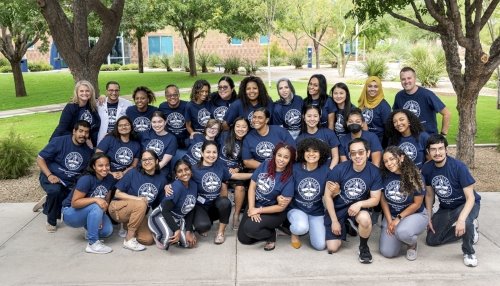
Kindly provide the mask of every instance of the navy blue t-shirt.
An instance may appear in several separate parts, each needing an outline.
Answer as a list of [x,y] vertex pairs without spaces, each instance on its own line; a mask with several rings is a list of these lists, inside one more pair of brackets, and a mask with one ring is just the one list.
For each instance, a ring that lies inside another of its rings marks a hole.
[[182,182],[176,179],[171,185],[173,193],[164,197],[164,201],[168,200],[173,201],[174,207],[171,211],[174,218],[179,219],[183,218],[192,210],[193,210],[196,204],[197,190],[197,184],[192,180],[189,181],[188,187],[184,186]]
[[146,197],[148,201],[148,206],[155,206],[162,200],[165,195],[164,188],[166,183],[166,179],[163,175],[159,174],[155,174],[151,176],[147,174],[142,174],[138,169],[134,168],[127,172],[123,177],[123,178],[116,183],[116,188],[121,191],[130,195],[140,197]]
[[412,160],[419,169],[421,168],[426,159],[425,156],[425,150],[427,139],[429,138],[429,134],[425,132],[420,133],[418,139],[410,135],[410,136],[406,137],[402,136],[398,144],[399,148],[404,151],[407,156]]
[[291,207],[297,209],[299,209],[309,215],[316,216],[320,216],[324,215],[324,208],[322,198],[324,194],[327,177],[330,171],[329,164],[324,164],[311,171],[306,170],[303,166],[303,163],[296,163],[293,168],[294,190],[294,196]]
[[235,100],[234,98],[227,100],[223,100],[217,92],[213,92],[211,96],[212,99],[210,103],[210,109],[211,117],[216,119],[222,122],[226,113],[230,106]]
[[294,186],[293,179],[289,178],[285,182],[281,182],[282,172],[276,172],[274,177],[270,177],[267,171],[269,160],[267,160],[256,169],[252,175],[251,180],[255,182],[256,186],[255,195],[255,208],[261,207],[272,206],[277,204],[277,197],[281,195],[288,198],[292,198],[294,194]]
[[209,102],[205,102],[201,104],[197,104],[193,102],[188,102],[186,106],[185,114],[185,118],[186,122],[191,122],[192,129],[196,132],[203,133],[206,125],[208,121],[211,117],[210,110],[210,106]]
[[55,137],[50,140],[49,144],[42,149],[38,155],[45,160],[50,172],[59,178],[64,186],[71,187],[76,183],[77,178],[87,166],[93,153],[92,149],[88,147],[85,143],[81,145],[75,145],[72,140],[72,135],[67,135],[63,136]]
[[118,101],[115,103],[111,103],[107,102],[107,109],[106,109],[108,116],[108,122],[107,133],[108,133],[114,130],[115,124],[116,124],[117,116]]
[[149,105],[147,106],[147,110],[144,112],[140,112],[135,105],[134,105],[127,107],[126,114],[131,120],[133,122],[134,130],[135,131],[140,134],[151,129],[151,121],[152,115],[157,109],[157,107]]
[[[400,189],[401,185],[401,175],[389,173],[387,177],[383,178],[383,184],[384,188],[383,193],[384,197],[387,202],[392,217],[395,217],[403,211],[414,202],[414,196],[425,196],[425,189],[420,189],[419,192],[413,192],[413,194],[405,193]],[[422,212],[424,208],[424,204],[422,203],[419,209],[414,212],[416,213]]]
[[210,206],[220,195],[221,188],[223,183],[231,178],[231,175],[228,170],[220,161],[216,161],[215,165],[209,166],[202,166],[198,164],[193,165],[192,169],[193,175],[193,179],[198,186],[198,196],[197,200],[198,204]]
[[[375,134],[368,131],[361,131],[361,138],[367,140],[370,146],[370,149],[371,153],[379,151],[383,151],[381,144],[378,139],[378,138]],[[340,138],[339,156],[346,156],[349,160],[350,158],[348,146],[348,145],[352,140],[352,138],[350,134],[347,135]]]
[[242,159],[242,148],[243,140],[235,140],[234,148],[234,152],[232,154],[226,155],[226,151],[227,146],[225,143],[226,138],[230,135],[230,131],[226,131],[221,134],[218,139],[219,149],[219,159],[225,164],[227,168],[237,168],[241,170],[243,168]]
[[430,134],[438,134],[436,114],[446,107],[442,101],[431,91],[422,87],[418,87],[417,91],[411,95],[407,94],[405,90],[402,90],[397,93],[395,99],[393,106],[393,110],[404,109],[412,111],[420,120],[426,132]]
[[154,130],[150,130],[144,133],[141,137],[141,144],[143,150],[153,150],[158,156],[161,162],[165,154],[173,156],[175,155],[177,148],[177,141],[174,135],[170,133],[163,135],[158,135]]
[[251,130],[246,136],[243,141],[242,159],[245,160],[250,159],[254,159],[261,162],[271,157],[274,150],[276,146],[279,142],[284,142],[289,144],[295,147],[295,142],[289,133],[283,128],[279,126],[270,125],[268,134],[266,136],[262,136],[255,130]]
[[391,108],[388,102],[384,98],[376,107],[372,109],[368,108],[364,108],[362,112],[363,112],[363,116],[368,126],[368,131],[376,134],[380,142],[382,142],[385,128],[385,124],[391,113]]
[[100,181],[95,175],[85,175],[79,178],[77,182],[75,187],[62,203],[62,207],[70,207],[72,199],[75,189],[81,192],[86,194],[84,198],[91,198],[95,197],[105,199],[106,195],[113,189],[116,181],[114,179],[112,175],[109,174]]
[[[328,97],[324,105],[319,107],[321,108],[320,126],[323,127],[328,128],[328,116],[329,114],[337,112],[337,108],[332,99]],[[310,105],[319,106],[320,101],[318,99],[311,101]],[[304,102],[304,106],[308,103]]]
[[133,162],[134,158],[139,158],[141,150],[141,147],[139,142],[133,140],[129,140],[129,142],[123,142],[119,139],[111,135],[107,135],[101,141],[98,145],[97,148],[102,151],[106,154],[111,157],[110,167],[112,172],[121,171],[129,167]]
[[167,118],[167,123],[166,128],[168,132],[173,134],[177,138],[177,142],[179,147],[184,147],[184,140],[188,138],[189,134],[186,128],[186,121],[184,116],[186,109],[187,102],[181,100],[178,107],[174,108],[170,107],[166,101],[160,104],[158,109],[164,113]]
[[380,191],[383,187],[381,176],[378,168],[368,161],[365,167],[361,172],[354,171],[353,164],[351,161],[346,161],[337,165],[329,174],[327,180],[339,183],[340,187],[340,193],[334,199],[334,206],[336,210],[338,210],[349,206],[356,202],[368,199],[371,191]]
[[315,134],[311,134],[307,132],[302,132],[298,137],[296,140],[297,144],[304,139],[309,138],[316,138],[324,142],[331,148],[339,147],[340,143],[337,136],[334,131],[324,127],[320,127]]
[[[460,206],[466,202],[466,198],[463,189],[475,183],[475,180],[470,173],[466,165],[462,162],[448,155],[444,167],[436,167],[434,161],[430,161],[425,163],[422,168],[422,174],[424,177],[426,186],[430,186],[438,197],[440,204],[440,208],[447,209],[454,209]],[[481,197],[474,191],[475,202],[479,205]]]
[[[230,106],[225,115],[224,120],[228,125],[231,125],[237,117],[243,117],[248,119],[251,124],[252,124],[253,112],[258,108],[262,107],[262,106],[258,104],[254,106],[251,105],[246,108],[248,109],[244,109],[243,104],[240,99],[238,99],[233,102]],[[274,103],[270,102],[266,108],[272,116],[274,108]],[[272,117],[271,117],[269,122],[272,122]],[[253,128],[253,126],[250,127]]]
[[194,165],[198,163],[201,159],[201,157],[202,153],[201,148],[206,139],[204,134],[194,134],[193,139],[189,139],[189,142],[186,154],[182,158],[189,161],[191,165]]
[[275,103],[274,107],[274,111],[272,116],[273,122],[272,124],[281,126],[289,131],[293,139],[296,139],[300,132],[302,117],[303,99],[295,94],[290,104],[285,105],[279,101]]

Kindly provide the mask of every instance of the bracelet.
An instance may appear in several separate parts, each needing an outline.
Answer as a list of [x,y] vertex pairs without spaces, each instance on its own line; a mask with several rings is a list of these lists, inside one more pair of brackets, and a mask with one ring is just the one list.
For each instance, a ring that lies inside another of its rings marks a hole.
[[54,176],[53,175],[52,173],[48,175],[47,178],[50,178],[50,176]]
[[440,133],[441,135],[446,136],[447,136],[447,133],[441,132]]

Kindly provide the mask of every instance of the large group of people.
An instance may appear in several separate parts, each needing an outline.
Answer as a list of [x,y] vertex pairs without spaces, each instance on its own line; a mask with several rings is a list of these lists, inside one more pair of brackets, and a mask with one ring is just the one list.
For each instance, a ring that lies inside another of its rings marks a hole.
[[[426,245],[434,246],[461,239],[465,266],[477,266],[473,245],[479,240],[477,231],[480,197],[474,190],[474,180],[465,164],[447,155],[447,135],[451,113],[432,91],[416,85],[416,72],[408,66],[399,72],[403,90],[398,92],[392,108],[384,98],[381,80],[373,75],[367,79],[356,106],[351,102],[351,94],[346,83],[336,83],[328,92],[326,76],[314,73],[308,81],[306,97],[297,95],[291,81],[285,78],[278,80],[276,86],[279,99],[273,103],[262,80],[254,75],[244,78],[237,89],[231,77],[223,76],[212,94],[210,82],[198,79],[193,85],[188,103],[180,99],[179,88],[172,83],[165,88],[165,102],[154,107],[155,94],[145,86],[137,87],[132,94],[133,102],[120,97],[120,84],[114,81],[106,83],[106,95],[96,99],[94,88],[88,81],[76,82],[72,101],[63,109],[60,121],[48,144],[38,155],[37,162],[40,169],[40,183],[47,195],[34,207],[34,211],[42,208],[47,217],[46,230],[51,233],[56,232],[58,218],[71,227],[84,228],[87,241],[86,253],[108,253],[113,250],[101,240],[113,234],[113,224],[119,224],[124,248],[138,252],[153,244],[166,251],[172,244],[187,248],[195,247],[198,240],[207,236],[214,222],[218,221],[213,242],[218,245],[225,243],[227,225],[237,232],[237,239],[244,245],[263,241],[266,252],[276,248],[277,228],[290,235],[290,245],[295,249],[301,248],[307,234],[312,249],[336,253],[348,235],[359,236],[359,262],[371,263],[373,259],[368,243],[373,227],[378,224],[376,212],[382,215],[379,251],[385,257],[397,257],[405,246],[409,261],[417,259],[418,236],[427,230]],[[443,115],[440,133],[437,126],[436,113]],[[434,199],[439,199],[439,209],[433,214]],[[234,210],[231,218],[232,206],[229,193],[234,193]]]

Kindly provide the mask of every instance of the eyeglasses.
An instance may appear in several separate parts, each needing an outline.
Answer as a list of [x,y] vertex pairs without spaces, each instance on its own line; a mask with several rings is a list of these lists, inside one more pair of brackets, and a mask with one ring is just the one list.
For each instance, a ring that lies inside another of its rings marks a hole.
[[144,158],[140,161],[145,162],[151,162],[155,160],[155,159],[151,157],[152,158]]
[[127,123],[128,124],[118,124],[119,129],[120,128],[124,128],[132,126],[131,125]]
[[218,86],[218,90],[226,90],[231,86]]
[[117,89],[108,89],[107,91],[111,93],[117,93],[121,90]]
[[166,97],[169,98],[179,97],[179,94],[177,93],[175,94],[166,94]]
[[367,150],[359,150],[357,151],[351,151],[348,153],[352,156],[350,157],[353,157],[357,155],[361,156],[365,155],[366,151]]
[[442,146],[441,147],[435,148],[430,148],[428,149],[430,153],[433,153],[442,152],[446,150],[446,147]]

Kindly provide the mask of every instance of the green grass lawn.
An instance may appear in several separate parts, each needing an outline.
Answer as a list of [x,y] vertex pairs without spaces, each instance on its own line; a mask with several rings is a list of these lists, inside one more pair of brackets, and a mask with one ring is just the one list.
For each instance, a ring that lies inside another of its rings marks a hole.
[[[44,147],[57,124],[60,116],[60,112],[54,113],[45,113],[2,119],[0,119],[0,138],[6,137],[12,128],[23,137],[32,142],[38,150]],[[494,135],[495,128],[499,126],[500,118],[500,113],[496,108],[496,97],[479,96],[477,110],[477,122],[478,128],[476,138],[476,143],[492,143],[496,142]],[[452,118],[448,138],[451,144],[455,144],[458,131],[458,113],[456,109],[456,97],[447,95],[440,97],[452,113]],[[361,86],[356,86],[352,85],[350,91],[353,103],[357,105],[357,100],[361,91]],[[303,82],[295,82],[294,86],[298,95],[305,96],[307,83]],[[399,89],[384,89],[386,100],[392,105],[396,93]],[[269,90],[270,95],[275,99],[279,98],[274,83]],[[217,81],[220,75],[215,75],[214,79],[209,81],[212,83]],[[182,94],[183,100],[188,100],[189,94]],[[156,105],[164,101],[164,98],[160,98]],[[439,121],[442,117],[438,115]],[[145,85],[152,86],[150,83]],[[209,79],[209,76],[203,78]],[[440,121],[438,125],[440,128]]]
[[[25,83],[28,95],[27,97],[16,98],[13,78],[12,74],[0,74],[0,110],[6,110],[60,103],[68,102],[73,94],[74,83],[71,73],[64,71],[59,72],[41,73],[23,73]],[[143,85],[148,87],[154,91],[159,91],[164,90],[165,86],[172,83],[176,84],[181,88],[191,87],[194,82],[198,79],[205,79],[214,85],[223,74],[210,73],[206,74],[199,73],[199,76],[195,78],[191,77],[185,72],[148,72],[141,74],[136,71],[118,71],[116,72],[100,72],[99,77],[99,83],[101,94],[104,92],[106,82],[113,80],[118,81],[121,86],[121,95],[131,94],[136,87]],[[236,81],[240,81],[242,76],[231,76]]]

